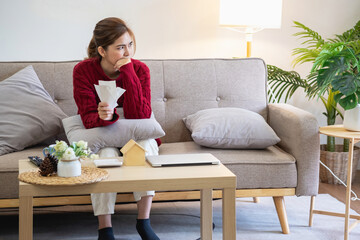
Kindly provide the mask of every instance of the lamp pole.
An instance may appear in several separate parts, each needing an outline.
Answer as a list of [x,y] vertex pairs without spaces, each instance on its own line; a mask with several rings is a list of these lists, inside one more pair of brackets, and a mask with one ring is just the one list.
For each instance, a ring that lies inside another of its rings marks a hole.
[[251,57],[251,42],[249,41],[247,41],[247,56],[248,58]]
[[246,37],[247,49],[247,53],[246,57],[249,57],[247,58],[251,57],[251,53],[252,39],[252,33],[246,33]]

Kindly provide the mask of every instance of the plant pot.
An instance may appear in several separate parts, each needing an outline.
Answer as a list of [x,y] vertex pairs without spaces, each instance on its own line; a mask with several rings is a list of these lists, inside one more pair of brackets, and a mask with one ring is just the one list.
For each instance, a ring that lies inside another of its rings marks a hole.
[[[343,145],[335,145],[335,152],[330,152],[326,151],[326,145],[320,145],[320,161],[322,162],[333,171],[334,174],[338,177],[346,184],[347,182],[347,176],[348,156],[349,152],[342,152]],[[320,165],[320,181],[325,183],[336,184],[341,184],[341,182],[336,179],[326,168]],[[353,156],[352,182],[354,180],[360,155],[360,147],[354,147]]]
[[357,105],[355,108],[348,110],[345,111],[343,124],[345,129],[352,131],[360,131],[360,104],[357,104]]
[[81,175],[81,162],[76,158],[77,159],[65,160],[59,160],[58,162],[57,171],[57,175],[60,177],[76,177]]

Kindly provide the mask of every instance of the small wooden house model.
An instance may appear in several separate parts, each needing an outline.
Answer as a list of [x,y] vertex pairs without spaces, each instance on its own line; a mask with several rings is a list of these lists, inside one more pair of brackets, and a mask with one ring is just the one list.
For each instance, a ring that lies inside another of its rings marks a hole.
[[123,154],[123,159],[125,167],[126,166],[138,166],[145,165],[145,154],[146,150],[140,145],[133,140],[131,139],[130,141],[123,146],[120,150]]

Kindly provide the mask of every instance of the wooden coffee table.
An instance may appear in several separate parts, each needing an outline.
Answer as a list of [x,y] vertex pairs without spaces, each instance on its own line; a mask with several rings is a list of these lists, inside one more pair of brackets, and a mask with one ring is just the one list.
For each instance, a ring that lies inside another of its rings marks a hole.
[[[105,168],[109,173],[109,178],[100,182],[91,184],[66,186],[53,186],[30,184],[19,181],[19,239],[33,239],[33,197],[68,195],[76,195],[107,192],[127,192],[151,190],[160,191],[183,190],[201,190],[201,239],[212,239],[212,189],[221,189],[223,193],[222,207],[223,221],[223,239],[230,240],[236,240],[236,223],[235,202],[236,176],[222,164],[216,165],[169,167],[154,168],[147,164],[144,166],[124,166],[116,168]],[[19,173],[37,168],[27,160],[19,160]]]

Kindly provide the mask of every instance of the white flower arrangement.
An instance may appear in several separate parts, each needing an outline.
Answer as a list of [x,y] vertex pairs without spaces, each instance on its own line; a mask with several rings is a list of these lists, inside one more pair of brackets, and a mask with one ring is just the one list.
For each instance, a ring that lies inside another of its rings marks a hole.
[[78,158],[83,158],[88,157],[91,159],[97,159],[99,155],[95,154],[92,154],[90,148],[88,148],[88,143],[82,140],[81,140],[77,142],[73,142],[69,147],[68,144],[64,141],[60,141],[56,140],[56,143],[54,147],[55,151],[53,154],[54,155],[60,160],[72,160]]
[[77,158],[76,157],[74,150],[70,147],[68,147],[64,152],[61,159],[65,159],[70,160]]

